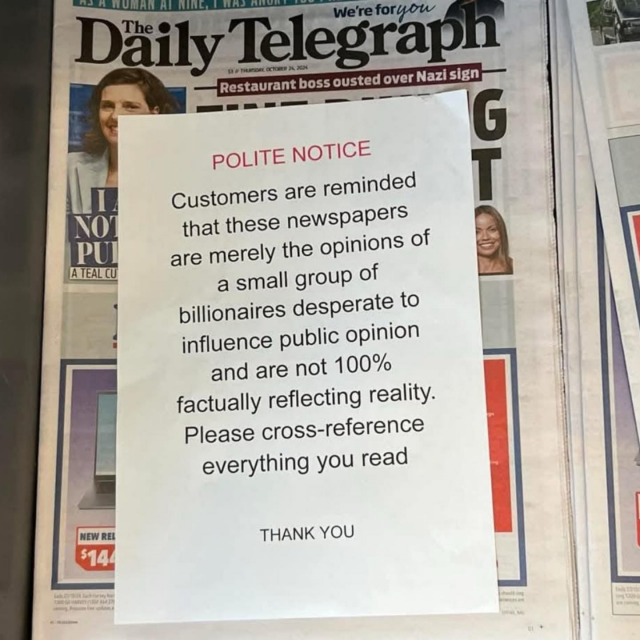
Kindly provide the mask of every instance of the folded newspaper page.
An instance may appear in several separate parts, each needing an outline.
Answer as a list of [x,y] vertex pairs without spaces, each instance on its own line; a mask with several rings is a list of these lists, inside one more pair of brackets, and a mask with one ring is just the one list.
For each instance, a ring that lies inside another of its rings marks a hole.
[[608,265],[608,252],[598,214],[597,197],[583,107],[576,76],[573,85],[573,115],[568,113],[566,91],[561,97],[559,131],[571,131],[569,155],[561,157],[560,199],[563,234],[563,305],[565,309],[565,367],[572,473],[572,500],[575,518],[576,561],[582,638],[602,639],[636,637],[640,612],[640,490],[639,445],[619,322]]
[[[577,635],[560,359],[559,318],[552,196],[551,148],[544,5],[540,0],[413,3],[368,1],[303,3],[247,0],[78,0],[59,0],[56,7],[52,109],[49,213],[34,624],[34,638],[140,638],[209,637],[213,633],[230,637],[304,635],[310,637],[345,636],[449,638],[571,638]],[[477,255],[482,307],[484,361],[498,575],[502,613],[479,616],[286,621],[255,623],[118,627],[113,624],[114,569],[116,561],[115,490],[118,228],[118,121],[121,116],[164,113],[199,113],[424,94],[466,88],[471,113]]]
[[579,587],[579,615],[582,639],[635,638],[640,610],[640,549],[638,505],[640,494],[639,446],[619,323],[609,268],[609,255],[598,213],[598,202],[582,98],[570,45],[570,35],[566,5],[556,4],[557,70],[556,116],[556,155],[560,250],[563,267],[561,280],[563,313],[565,373],[572,473],[572,499],[575,527],[577,580]]
[[640,161],[640,94],[636,77],[640,71],[640,6],[636,0],[567,0],[574,48],[580,83],[603,229],[608,250],[611,279],[620,325],[623,346],[628,367],[632,398],[636,414],[640,413],[640,192],[636,176]]
[[[582,403],[583,383],[580,319],[580,267],[578,263],[579,241],[578,235],[577,200],[584,201],[585,190],[582,184],[582,175],[593,176],[572,45],[567,5],[563,2],[550,3],[551,75],[553,89],[554,159],[556,194],[556,216],[557,224],[562,326],[563,330],[563,365],[566,410],[570,448],[568,452],[572,470],[571,499],[573,515],[576,571],[578,598],[578,622],[580,626],[580,637],[584,640],[591,638],[591,592],[589,568],[589,547],[586,523],[588,518],[587,509]],[[588,211],[587,225],[593,223],[593,206]],[[593,197],[593,185],[585,191]]]
[[[640,612],[640,486],[639,445],[618,315],[613,294],[603,231],[598,221],[595,185],[589,167],[576,166],[577,204],[580,289],[580,331],[582,384],[583,450],[582,473],[576,474],[575,485],[583,481],[586,488],[586,519],[578,523],[588,544],[588,563],[582,570],[588,578],[580,582],[589,585],[580,598],[590,601],[590,635],[595,639],[633,637],[637,631]],[[590,211],[591,225],[587,216]]]

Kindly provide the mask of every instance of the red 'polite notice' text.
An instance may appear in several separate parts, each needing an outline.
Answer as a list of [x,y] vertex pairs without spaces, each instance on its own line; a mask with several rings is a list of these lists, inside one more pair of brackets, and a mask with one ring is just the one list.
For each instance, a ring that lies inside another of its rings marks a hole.
[[213,170],[222,169],[238,169],[281,164],[305,162],[315,162],[323,160],[337,160],[371,156],[370,140],[356,140],[358,141],[335,142],[290,147],[288,151],[283,148],[276,148],[233,151],[225,153],[213,153],[212,158]]

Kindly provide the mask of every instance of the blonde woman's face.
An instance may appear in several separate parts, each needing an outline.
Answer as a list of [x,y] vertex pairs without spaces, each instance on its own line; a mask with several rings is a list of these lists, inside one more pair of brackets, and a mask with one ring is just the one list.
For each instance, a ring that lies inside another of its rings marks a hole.
[[157,107],[150,109],[143,92],[137,84],[124,84],[122,85],[111,85],[103,88],[99,109],[99,119],[101,131],[108,144],[112,146],[117,145],[118,137],[118,118],[123,115],[146,115],[160,112]]
[[475,218],[476,234],[477,254],[482,257],[490,258],[496,255],[500,249],[501,243],[500,233],[495,220],[491,215],[483,213],[479,215]]

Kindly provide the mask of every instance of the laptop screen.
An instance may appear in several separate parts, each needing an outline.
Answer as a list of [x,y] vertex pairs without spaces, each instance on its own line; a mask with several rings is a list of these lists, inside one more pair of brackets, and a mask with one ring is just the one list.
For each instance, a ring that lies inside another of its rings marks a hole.
[[116,418],[117,396],[115,392],[98,392],[97,409],[97,429],[95,463],[95,473],[96,477],[115,476],[116,468]]

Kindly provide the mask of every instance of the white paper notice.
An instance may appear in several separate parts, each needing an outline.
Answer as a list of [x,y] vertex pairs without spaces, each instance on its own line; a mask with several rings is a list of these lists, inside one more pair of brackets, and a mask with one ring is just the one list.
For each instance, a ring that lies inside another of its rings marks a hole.
[[120,209],[116,619],[118,623],[485,612],[498,610],[475,238],[470,135],[465,92],[437,96],[204,115],[126,118],[120,119]]

